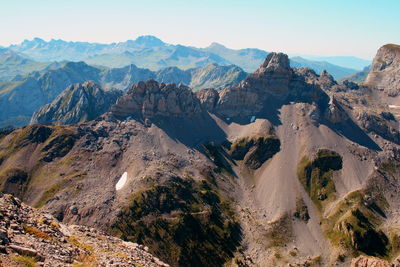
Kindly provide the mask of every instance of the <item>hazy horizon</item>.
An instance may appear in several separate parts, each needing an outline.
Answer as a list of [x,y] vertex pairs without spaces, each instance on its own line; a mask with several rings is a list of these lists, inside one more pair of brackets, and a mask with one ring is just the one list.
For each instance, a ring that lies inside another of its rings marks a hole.
[[2,24],[0,45],[5,47],[38,37],[45,40],[60,39],[67,41],[77,41],[103,43],[121,42],[144,35],[153,35],[167,43],[203,47],[209,46],[214,41],[232,49],[255,48],[292,54],[300,54],[324,56],[354,56],[371,60],[379,47],[387,43],[400,43],[398,27],[400,20],[396,13],[400,8],[400,2],[392,0],[378,1],[369,0],[365,1],[357,0],[349,2],[341,0],[333,2],[308,0],[304,1],[256,1],[211,1],[207,0],[201,2],[173,0],[167,2],[159,0],[151,2],[117,0],[113,1],[54,1],[44,0],[34,1],[21,0],[4,3],[0,15],[0,23]]

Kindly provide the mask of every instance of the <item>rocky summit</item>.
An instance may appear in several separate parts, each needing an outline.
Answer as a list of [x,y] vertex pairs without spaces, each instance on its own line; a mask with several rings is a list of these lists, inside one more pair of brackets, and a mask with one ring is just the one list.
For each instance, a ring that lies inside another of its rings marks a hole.
[[[7,208],[21,210],[17,215],[6,215],[13,224],[1,226],[5,237],[19,247],[36,251],[29,256],[42,263],[55,258],[41,249],[44,245],[66,252],[54,253],[57,260],[77,261],[83,263],[85,259],[107,264],[124,264],[138,258],[158,264],[162,261],[172,266],[376,266],[398,265],[400,230],[398,211],[400,207],[400,154],[398,98],[385,93],[391,85],[356,84],[350,81],[339,83],[325,70],[319,74],[309,68],[291,68],[286,54],[270,52],[258,69],[240,82],[218,90],[211,88],[194,92],[186,85],[148,80],[135,83],[105,111],[99,103],[86,110],[81,103],[86,95],[94,101],[105,94],[93,83],[78,84],[68,89],[54,104],[56,112],[49,112],[49,118],[73,118],[80,123],[53,125],[33,124],[18,129],[8,128],[0,131],[0,189],[41,210],[33,210],[8,195],[3,198]],[[35,238],[43,232],[50,236],[56,235],[65,240],[53,244],[51,240],[40,241],[38,246],[18,240]],[[13,260],[20,249],[2,244],[2,260]],[[34,212],[47,214],[44,220],[29,220]],[[79,119],[80,114],[99,114],[94,120]],[[152,259],[144,247],[160,260]],[[65,225],[71,235],[61,232]],[[71,103],[69,108],[63,109],[63,104]]]
[[[248,117],[249,119],[253,116],[261,112],[265,113],[268,108],[275,109],[285,103],[288,103],[293,100],[302,100],[308,102],[327,102],[327,96],[319,87],[315,85],[323,75],[319,76],[309,69],[290,69],[288,56],[281,53],[270,53],[257,71],[240,83],[224,89],[219,94],[217,103],[213,97],[200,97],[204,105],[210,108],[211,111],[221,115],[221,116],[230,118],[235,117]],[[314,76],[314,81],[306,81],[305,72],[312,72]],[[199,96],[211,95],[209,93],[200,93]]]

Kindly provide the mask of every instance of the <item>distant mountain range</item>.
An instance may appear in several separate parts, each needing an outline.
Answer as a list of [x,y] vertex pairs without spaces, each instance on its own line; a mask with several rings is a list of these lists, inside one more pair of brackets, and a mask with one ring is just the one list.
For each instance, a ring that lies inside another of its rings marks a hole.
[[26,125],[29,121],[33,113],[42,106],[51,102],[67,87],[76,83],[82,83],[90,80],[95,82],[102,86],[105,90],[113,89],[125,90],[135,82],[140,81],[145,81],[149,79],[154,79],[160,82],[173,83],[177,84],[182,83],[188,85],[195,90],[210,88],[221,89],[229,85],[238,83],[247,77],[247,73],[240,68],[234,65],[226,66],[221,66],[214,64],[192,69],[184,70],[174,67],[170,67],[157,71],[139,68],[134,65],[111,69],[107,68],[90,66],[83,62],[66,62],[49,65],[42,71],[37,71],[13,81],[4,82],[0,82],[0,127],[8,125],[21,126]]
[[296,54],[292,54],[291,57],[301,57],[308,60],[317,61],[322,61],[330,63],[341,67],[359,70],[362,70],[367,66],[371,64],[371,60],[368,60],[352,56],[318,56],[312,55]]
[[[204,66],[215,63],[219,65],[230,65],[234,64],[240,67],[247,72],[253,72],[263,61],[268,53],[267,51],[253,48],[234,50],[217,43],[212,43],[209,47],[203,48],[199,48],[188,46],[168,44],[153,36],[141,36],[136,39],[123,42],[107,44],[103,44],[83,42],[69,42],[61,40],[51,40],[47,42],[39,38],[35,38],[30,41],[26,40],[20,44],[16,45],[12,45],[7,48],[13,51],[25,55],[34,60],[42,62],[63,61],[85,61],[87,64],[104,66],[113,68],[126,66],[132,64],[142,68],[148,68],[152,70],[159,70],[170,66],[186,69]],[[370,63],[354,57],[326,57],[314,60],[297,57],[293,57],[290,64],[294,67],[309,67],[320,73],[322,69],[325,69],[337,79],[356,73]]]

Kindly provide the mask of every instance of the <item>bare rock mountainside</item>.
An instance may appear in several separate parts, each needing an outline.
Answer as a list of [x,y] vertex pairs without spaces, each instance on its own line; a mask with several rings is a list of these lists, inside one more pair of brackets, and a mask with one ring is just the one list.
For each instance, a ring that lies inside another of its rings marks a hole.
[[[0,187],[2,192],[14,195],[26,203],[54,216],[61,224],[91,227],[122,239],[148,247],[149,252],[171,266],[382,266],[397,265],[400,248],[400,154],[398,97],[374,85],[359,85],[349,81],[339,84],[326,71],[319,74],[307,68],[291,69],[287,55],[270,52],[258,70],[239,83],[221,90],[207,89],[194,92],[187,86],[159,82],[152,80],[136,83],[103,114],[94,120],[70,125],[48,125],[34,124],[15,130],[7,129],[0,133]],[[87,256],[100,261],[104,259],[94,251],[87,250]]]

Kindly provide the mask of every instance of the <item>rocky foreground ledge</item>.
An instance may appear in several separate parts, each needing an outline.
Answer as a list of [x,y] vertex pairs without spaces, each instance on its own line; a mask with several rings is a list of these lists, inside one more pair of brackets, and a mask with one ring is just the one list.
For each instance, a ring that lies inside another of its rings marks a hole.
[[11,195],[4,195],[0,192],[0,266],[46,266],[50,267],[59,266],[169,266],[147,252],[147,247],[109,236],[95,229],[77,225],[67,226],[59,222],[52,216],[30,207],[22,203],[19,199],[15,198]]

